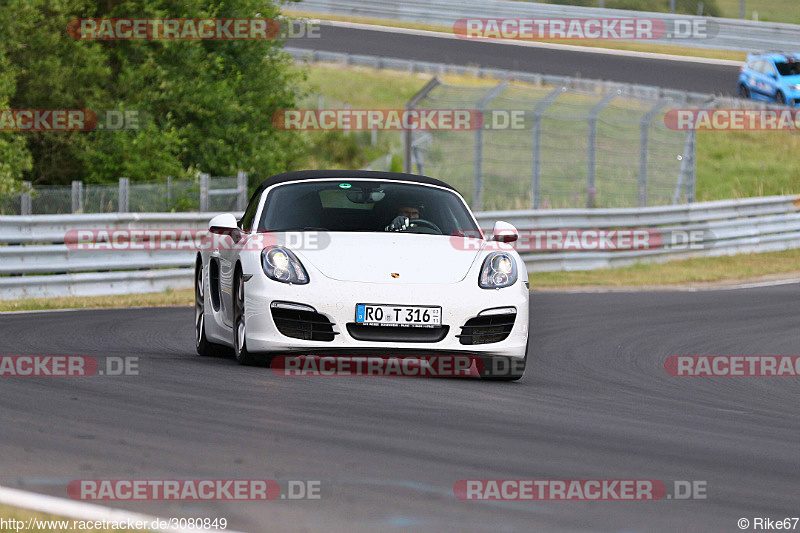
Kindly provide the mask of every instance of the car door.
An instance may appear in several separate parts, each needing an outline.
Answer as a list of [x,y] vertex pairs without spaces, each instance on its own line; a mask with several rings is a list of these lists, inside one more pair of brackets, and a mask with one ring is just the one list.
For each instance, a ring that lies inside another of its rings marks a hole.
[[780,76],[773,62],[771,61],[764,61],[765,65],[764,74],[766,86],[765,95],[770,100],[776,100],[780,87]]
[[751,88],[751,93],[754,99],[762,100],[766,100],[770,99],[770,93],[771,89],[769,81],[768,70],[769,63],[764,60],[756,60],[752,73]]

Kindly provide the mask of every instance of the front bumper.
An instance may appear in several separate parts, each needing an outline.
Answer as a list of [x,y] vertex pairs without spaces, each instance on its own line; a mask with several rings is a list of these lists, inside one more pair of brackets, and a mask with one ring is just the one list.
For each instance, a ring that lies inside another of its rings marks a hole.
[[[291,285],[279,283],[269,279],[259,271],[245,284],[245,308],[246,338],[248,349],[254,352],[353,355],[372,354],[376,355],[395,354],[420,355],[441,353],[487,355],[498,355],[516,358],[525,358],[528,335],[528,290],[522,277],[514,286],[488,291],[478,287],[477,277],[470,276],[458,283],[440,284],[367,283],[335,280],[321,276],[312,276],[312,282],[306,285]],[[438,329],[415,332],[413,343],[396,340],[408,328],[354,327],[356,305],[364,303],[395,305],[429,305],[442,307],[442,325],[447,328],[446,333]],[[326,340],[307,340],[290,337],[280,332],[273,318],[271,306],[274,302],[289,302],[311,307],[331,323],[334,334],[325,336]],[[504,340],[483,344],[464,344],[458,336],[464,333],[463,326],[486,310],[513,306],[516,310],[516,317],[512,328]],[[373,340],[378,330],[384,330],[395,339]]]

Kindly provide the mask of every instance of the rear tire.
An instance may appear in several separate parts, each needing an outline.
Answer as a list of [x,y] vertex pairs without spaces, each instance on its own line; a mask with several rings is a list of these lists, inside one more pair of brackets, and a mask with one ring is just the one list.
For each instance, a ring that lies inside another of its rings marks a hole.
[[750,99],[750,92],[749,88],[745,85],[740,83],[739,88],[739,94],[742,98],[746,99]]

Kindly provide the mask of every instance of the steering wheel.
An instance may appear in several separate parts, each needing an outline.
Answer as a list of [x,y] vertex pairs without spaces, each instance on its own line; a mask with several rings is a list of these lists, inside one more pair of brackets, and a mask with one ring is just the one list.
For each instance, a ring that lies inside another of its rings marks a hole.
[[438,232],[439,234],[443,234],[442,230],[434,223],[430,221],[423,219],[417,218],[419,219],[410,219],[409,226],[423,226]]

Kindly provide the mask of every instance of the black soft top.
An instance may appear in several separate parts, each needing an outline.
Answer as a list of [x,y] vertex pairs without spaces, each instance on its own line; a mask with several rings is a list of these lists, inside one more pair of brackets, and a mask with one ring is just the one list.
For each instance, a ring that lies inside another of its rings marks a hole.
[[455,188],[440,180],[420,175],[392,172],[356,170],[308,170],[291,172],[275,175],[265,180],[256,190],[251,198],[258,196],[267,188],[280,183],[300,180],[331,179],[381,181],[405,181],[440,186],[457,192]]

